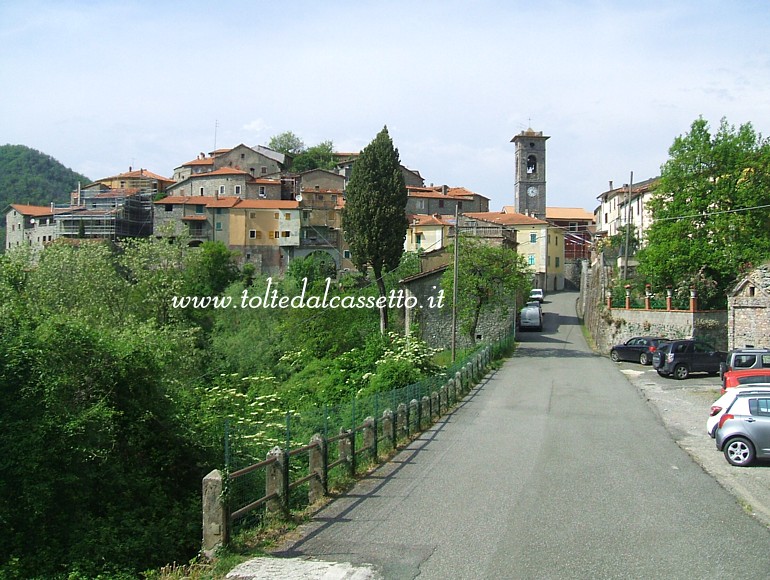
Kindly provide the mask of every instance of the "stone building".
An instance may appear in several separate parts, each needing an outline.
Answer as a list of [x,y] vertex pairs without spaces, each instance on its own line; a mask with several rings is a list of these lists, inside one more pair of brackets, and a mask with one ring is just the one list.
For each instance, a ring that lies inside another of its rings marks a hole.
[[728,296],[728,348],[732,349],[752,345],[758,347],[770,347],[770,261],[754,269],[745,278],[738,282]]

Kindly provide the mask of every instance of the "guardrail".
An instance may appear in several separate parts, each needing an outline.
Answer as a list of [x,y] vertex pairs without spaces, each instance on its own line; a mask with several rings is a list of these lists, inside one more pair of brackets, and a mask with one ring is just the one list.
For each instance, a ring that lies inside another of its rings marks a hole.
[[[234,523],[264,507],[264,514],[284,517],[289,514],[292,497],[305,484],[308,488],[306,502],[313,504],[329,494],[330,473],[336,468],[344,468],[347,476],[354,477],[363,458],[375,463],[381,460],[381,451],[392,451],[435,422],[469,392],[472,386],[481,379],[493,360],[498,357],[504,346],[513,340],[512,336],[494,345],[483,348],[461,366],[439,387],[407,401],[403,401],[379,414],[371,415],[349,429],[340,428],[338,435],[328,437],[316,432],[307,444],[295,449],[286,449],[276,446],[269,451],[265,460],[231,472],[213,470],[203,480],[203,554],[210,558],[219,547],[227,545],[230,541]],[[265,494],[242,501],[236,506],[231,490],[239,481],[255,474],[260,474],[248,487],[255,496],[263,489]],[[361,439],[361,447],[357,446],[357,439]]]

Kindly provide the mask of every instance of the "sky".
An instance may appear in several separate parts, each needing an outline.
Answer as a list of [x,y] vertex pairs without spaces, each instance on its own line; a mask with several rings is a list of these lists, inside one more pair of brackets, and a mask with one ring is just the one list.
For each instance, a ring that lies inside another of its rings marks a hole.
[[141,167],[170,178],[175,167],[217,148],[266,145],[272,136],[291,130],[308,146],[331,140],[337,151],[358,152],[386,125],[404,166],[419,172],[428,184],[464,187],[490,198],[491,211],[513,204],[515,135],[529,128],[548,135],[546,158],[547,206],[578,207],[593,212],[599,195],[610,187],[658,176],[672,142],[702,116],[715,131],[723,117],[735,126],[750,122],[761,135],[770,134],[770,3],[763,1],[584,1],[324,0],[186,2],[131,0],[3,0],[0,13],[0,142],[33,147],[94,180]]

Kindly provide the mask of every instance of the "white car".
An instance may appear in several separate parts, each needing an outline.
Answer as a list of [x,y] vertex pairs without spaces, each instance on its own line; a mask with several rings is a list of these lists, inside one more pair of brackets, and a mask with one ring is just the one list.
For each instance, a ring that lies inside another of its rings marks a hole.
[[536,300],[541,303],[543,302],[544,298],[544,291],[541,289],[534,289],[530,291],[529,300]]
[[706,426],[706,430],[710,437],[715,438],[717,426],[721,417],[731,405],[738,396],[742,394],[765,393],[770,393],[770,383],[759,383],[741,387],[731,388],[712,404]]

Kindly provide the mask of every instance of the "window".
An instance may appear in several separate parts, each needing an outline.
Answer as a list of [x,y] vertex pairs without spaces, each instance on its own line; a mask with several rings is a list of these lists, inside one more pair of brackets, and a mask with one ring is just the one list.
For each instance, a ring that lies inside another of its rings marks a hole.
[[220,222],[216,222],[216,229],[217,231],[221,231],[222,229],[222,223]]
[[527,157],[526,174],[533,174],[537,172],[537,159],[535,155],[530,155]]
[[459,209],[463,209],[463,203],[462,201],[458,201],[457,204],[457,208]]
[[754,297],[755,295],[755,288],[754,286],[750,286],[748,289],[748,293],[749,297]]
[[530,266],[534,266],[535,264],[535,255],[533,254],[529,254],[528,257],[528,265]]
[[756,355],[736,355],[733,366],[736,368],[749,368],[753,366],[756,362]]
[[416,205],[417,209],[422,210],[426,209],[425,208],[425,200],[419,199],[416,201]]
[[573,232],[577,232],[579,228],[579,226],[577,222],[569,222],[569,231]]
[[256,239],[262,239],[262,232],[258,230],[256,232]]
[[225,193],[225,187],[224,185],[220,185],[219,188],[219,193],[220,195],[224,195]]
[[241,185],[235,185],[234,187],[234,191],[235,195],[240,195],[241,193]]
[[204,212],[204,206],[202,205],[196,205],[195,208],[195,213],[198,214],[203,214]]
[[535,233],[531,233],[530,236],[530,243],[536,243],[537,239],[537,234]]
[[289,213],[285,213],[284,215],[284,219],[286,220],[290,220],[291,218],[291,214]]
[[335,203],[337,202],[337,195],[331,195],[331,201]]
[[204,196],[204,187],[200,187],[199,191],[199,195],[202,196]]
[[415,239],[416,245],[419,249],[421,246],[423,235],[424,234],[418,233],[415,235]]
[[173,211],[173,205],[171,204],[165,204],[164,208],[166,212],[170,212]]
[[274,239],[278,239],[280,235],[279,231],[274,231],[274,236],[273,234]]
[[267,174],[267,167],[265,166],[261,166],[261,174]]
[[557,269],[560,265],[560,259],[559,257],[555,257],[555,267],[557,267]]
[[311,213],[309,210],[303,210],[303,219],[306,220],[310,219]]
[[763,398],[759,399],[749,399],[749,407],[751,415],[760,416],[770,416],[770,399]]
[[249,230],[249,238],[252,239],[256,239],[257,230]]
[[343,253],[343,257],[346,259],[350,259],[351,255],[350,251],[348,250],[344,250]]
[[216,213],[217,215],[221,215],[222,213],[222,208],[216,208]]
[[259,197],[264,198],[266,197],[266,190],[265,186],[259,186],[259,190],[258,193]]
[[439,208],[443,208],[444,206],[444,200],[442,199],[440,200],[439,201]]
[[278,220],[280,217],[280,216],[279,212],[274,212],[274,219]]
[[281,237],[284,238],[289,238],[290,236],[290,231],[289,231],[283,230],[285,231],[281,231]]
[[250,219],[256,219],[256,212],[250,212],[249,215]]

